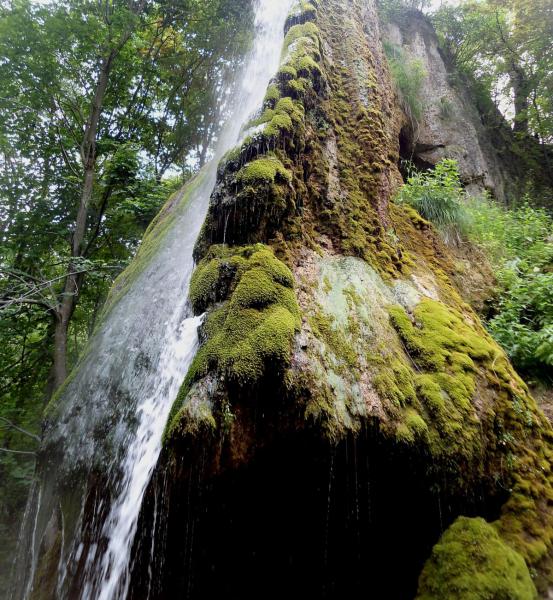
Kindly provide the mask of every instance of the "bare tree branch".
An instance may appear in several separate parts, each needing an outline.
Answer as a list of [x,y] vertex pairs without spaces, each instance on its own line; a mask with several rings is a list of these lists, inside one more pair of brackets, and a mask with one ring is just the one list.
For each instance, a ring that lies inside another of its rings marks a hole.
[[3,452],[15,454],[24,455],[29,455],[36,456],[36,452],[30,451],[23,451],[7,449],[2,447],[0,447],[0,451]]
[[2,421],[10,427],[17,431],[34,439],[39,442],[40,442],[40,438],[39,436],[28,431],[16,425],[3,416],[0,416],[0,421]]

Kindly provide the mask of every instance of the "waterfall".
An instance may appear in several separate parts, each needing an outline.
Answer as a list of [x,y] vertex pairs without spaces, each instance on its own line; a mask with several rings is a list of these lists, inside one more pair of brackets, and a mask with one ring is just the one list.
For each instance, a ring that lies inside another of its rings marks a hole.
[[[193,248],[206,214],[210,196],[215,185],[218,159],[239,142],[242,129],[252,114],[261,107],[266,89],[279,64],[285,20],[293,0],[255,0],[255,40],[242,70],[233,103],[232,117],[223,129],[213,161],[174,199],[173,220],[148,258],[147,264],[121,294],[92,338],[85,355],[57,402],[56,412],[46,432],[40,489],[33,489],[34,518],[30,515],[23,562],[24,582],[13,597],[29,598],[38,560],[40,541],[61,504],[62,558],[59,572],[57,597],[87,600],[120,600],[126,597],[130,581],[129,562],[144,494],[161,452],[163,432],[173,403],[198,346],[197,330],[202,318],[191,316],[187,300],[190,279],[194,268]],[[80,499],[69,511],[57,496],[63,493]]]

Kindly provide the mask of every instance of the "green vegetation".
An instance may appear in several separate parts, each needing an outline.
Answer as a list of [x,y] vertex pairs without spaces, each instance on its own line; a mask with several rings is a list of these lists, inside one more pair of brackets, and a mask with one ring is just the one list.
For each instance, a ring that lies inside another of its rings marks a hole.
[[399,191],[396,197],[397,202],[411,205],[424,219],[432,222],[436,226],[447,242],[458,242],[462,233],[467,229],[467,217],[463,202],[464,195],[460,180],[456,161],[449,159],[444,159],[436,165],[435,170],[424,172],[412,171],[406,183]]
[[187,375],[176,401],[168,431],[169,435],[181,430],[181,418],[187,414],[188,408],[184,403],[192,385],[211,371],[224,376],[227,382],[241,386],[253,386],[259,384],[268,372],[280,372],[285,369],[291,357],[293,338],[300,325],[300,313],[293,287],[293,277],[289,269],[275,257],[271,249],[261,244],[251,246],[236,247],[212,246],[207,255],[199,265],[192,278],[190,296],[195,312],[209,310],[203,327],[207,340],[200,349]]
[[553,217],[542,209],[537,209],[526,203],[519,208],[507,210],[487,199],[474,199],[468,203],[467,210],[471,223],[469,237],[485,249],[497,275],[499,289],[495,308],[491,313],[488,324],[491,333],[503,346],[516,366],[527,373],[540,377],[547,377],[553,363]]
[[415,131],[421,119],[424,108],[423,102],[421,97],[422,85],[427,75],[422,62],[418,59],[408,57],[401,47],[385,42],[384,47],[389,64],[392,77],[399,95],[405,112],[411,123],[412,127]]
[[481,246],[485,251],[497,277],[497,298],[486,323],[494,338],[505,348],[514,364],[525,373],[545,378],[553,363],[553,218],[545,210],[534,208],[527,201],[519,207],[508,210],[487,198],[467,198],[462,190],[455,161],[443,159],[433,171],[413,174],[399,192],[396,201],[411,205],[426,219],[434,223],[447,241],[459,242],[464,237]]
[[[543,148],[550,143],[553,135],[553,105],[552,101],[553,69],[551,10],[549,0],[507,0],[500,3],[493,0],[478,2],[466,0],[455,5],[444,5],[431,16],[440,36],[442,44],[453,58],[457,68],[471,79],[475,77],[480,96],[488,105],[500,107],[511,122],[514,131],[521,141],[531,135],[537,137]],[[550,168],[546,154],[539,152],[536,158],[547,163],[540,166],[544,169]]]
[[447,592],[447,600],[487,600],[491,599],[532,600],[537,599],[537,593],[528,569],[522,556],[507,545],[499,536],[496,529],[481,518],[472,518],[460,517],[451,526],[434,547],[421,575],[417,600],[442,600]]
[[238,173],[236,177],[236,181],[244,185],[259,184],[271,184],[280,179],[289,182],[291,179],[291,174],[276,157],[268,156],[270,157],[261,158],[251,162],[244,166]]
[[[222,183],[218,192],[233,200],[223,205],[215,203],[210,206],[205,225],[196,246],[196,256],[204,256],[211,244],[232,240],[233,245],[272,238],[285,219],[292,218],[300,203],[298,198],[307,191],[302,176],[303,164],[298,160],[306,145],[306,115],[321,87],[322,73],[320,65],[321,57],[318,26],[312,21],[316,16],[309,3],[301,2],[294,7],[285,27],[286,32],[280,68],[268,88],[260,115],[249,122],[250,133],[241,144],[226,155],[219,168]],[[240,216],[249,214],[247,227]]]
[[[430,447],[435,456],[446,454],[474,456],[477,452],[480,444],[473,405],[476,388],[477,373],[484,369],[497,384],[510,392],[515,383],[506,358],[501,351],[485,333],[457,311],[439,302],[423,298],[411,317],[401,306],[389,306],[389,313],[391,321],[401,339],[403,346],[416,367],[416,372],[408,367],[401,369],[396,365],[393,371],[385,371],[393,381],[394,398],[416,407],[419,415],[427,415]],[[414,400],[413,388],[418,402]]]
[[[251,39],[252,8],[249,0],[185,0],[176,4],[153,0],[96,2],[92,1],[42,2],[18,0],[0,3],[0,215],[0,538],[0,571],[5,574],[4,553],[10,554],[31,476],[43,408],[81,356],[114,280],[129,264],[147,228],[168,198],[208,159],[222,119],[221,86],[239,65]],[[119,281],[110,298],[114,301],[151,253],[170,220],[164,210],[141,247],[140,257]],[[7,581],[1,577],[0,596]]]

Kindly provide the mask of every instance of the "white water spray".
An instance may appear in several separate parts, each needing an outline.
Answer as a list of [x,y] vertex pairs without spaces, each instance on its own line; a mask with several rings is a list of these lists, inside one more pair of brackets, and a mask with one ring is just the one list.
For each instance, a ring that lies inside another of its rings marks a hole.
[[[102,528],[102,536],[107,542],[107,548],[101,551],[95,543],[87,549],[85,579],[81,596],[82,600],[120,600],[126,598],[130,581],[129,561],[143,498],[161,451],[162,435],[173,403],[198,346],[197,330],[202,317],[190,317],[187,311],[188,288],[193,269],[193,247],[206,213],[209,199],[215,183],[217,159],[238,143],[241,129],[254,111],[260,108],[269,82],[279,65],[284,25],[292,0],[256,0],[255,42],[242,73],[232,118],[224,129],[213,161],[204,171],[200,183],[164,241],[164,247],[109,316],[112,327],[108,324],[96,346],[102,348],[102,338],[119,336],[120,343],[111,341],[104,366],[95,362],[96,373],[103,368],[115,377],[125,378],[124,393],[134,400],[136,424],[129,432],[124,424],[120,424],[123,453],[122,463],[111,465],[121,475],[115,485],[116,493]],[[131,370],[121,366],[121,371],[113,373],[113,357],[116,350],[133,358]],[[148,365],[137,372],[140,355],[146,357]],[[145,302],[150,303],[150,312],[136,310],[137,305],[143,307]],[[74,551],[77,559],[84,550],[82,542]],[[81,387],[85,389],[87,377],[85,373]],[[73,435],[77,434],[79,428],[73,423]],[[120,326],[122,321],[128,325],[126,330]],[[154,337],[154,345],[149,337],[149,331]],[[98,505],[97,514],[103,512]]]

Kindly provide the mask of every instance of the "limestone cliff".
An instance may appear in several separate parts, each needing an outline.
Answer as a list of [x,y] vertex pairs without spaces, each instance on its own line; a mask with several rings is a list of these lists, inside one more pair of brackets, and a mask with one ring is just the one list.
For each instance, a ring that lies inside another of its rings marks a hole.
[[[146,555],[156,557],[155,597],[167,597],[187,588],[191,597],[208,597],[221,591],[253,598],[262,585],[271,597],[291,591],[311,597],[340,597],[369,588],[380,598],[533,598],[546,593],[553,579],[551,552],[553,542],[552,487],[553,431],[520,379],[456,287],[456,264],[430,225],[412,210],[391,202],[401,178],[398,167],[403,120],[381,43],[379,20],[373,0],[321,0],[317,3],[299,1],[288,19],[281,69],[268,91],[263,111],[253,119],[247,140],[224,159],[196,254],[199,264],[192,281],[191,301],[197,314],[207,313],[202,329],[203,344],[178,396],[165,437],[165,450],[143,512],[143,537],[136,549],[133,597],[144,598]],[[417,138],[419,157],[432,164],[445,154],[458,157],[467,184],[478,182],[502,195],[505,178],[465,98],[452,92],[431,31],[407,33],[389,25],[386,35],[428,62],[428,102]],[[438,126],[437,101],[445,96],[455,105],[460,120]],[[161,527],[155,518],[159,490],[164,492],[166,515]]]
[[475,195],[487,190],[503,202],[508,192],[512,192],[516,185],[517,174],[513,173],[513,164],[516,160],[512,154],[509,145],[512,141],[510,130],[499,115],[493,127],[485,125],[477,103],[466,78],[459,74],[439,46],[437,35],[428,19],[418,11],[405,11],[387,20],[383,27],[383,39],[389,46],[401,49],[403,56],[420,61],[425,74],[420,91],[422,110],[421,118],[415,123],[406,121],[403,133],[404,153],[423,165],[433,165],[443,158],[453,158],[458,161],[460,172],[467,190]]

